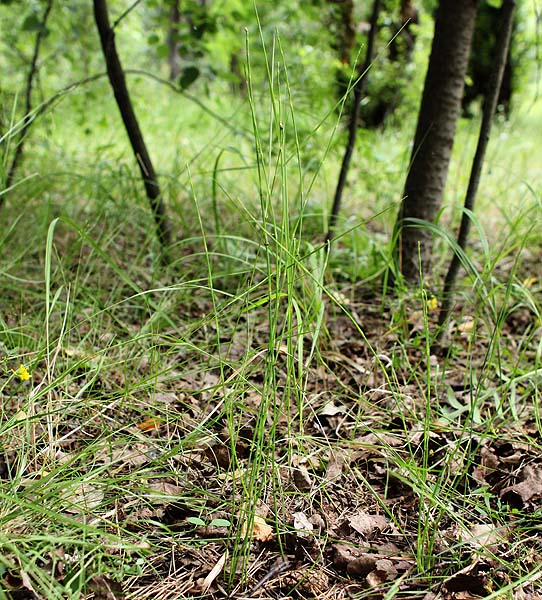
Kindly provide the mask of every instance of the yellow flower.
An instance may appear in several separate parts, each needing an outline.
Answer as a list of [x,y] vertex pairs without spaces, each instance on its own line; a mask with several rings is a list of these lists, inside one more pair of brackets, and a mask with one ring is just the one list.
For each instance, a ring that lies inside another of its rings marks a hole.
[[530,288],[534,286],[535,283],[536,285],[537,279],[536,277],[529,277],[523,281],[523,286],[527,288]]
[[28,381],[31,377],[31,375],[25,366],[21,364],[14,372],[17,378],[18,377],[21,382]]
[[430,311],[435,311],[438,307],[438,302],[436,297],[433,296],[427,300],[427,309]]

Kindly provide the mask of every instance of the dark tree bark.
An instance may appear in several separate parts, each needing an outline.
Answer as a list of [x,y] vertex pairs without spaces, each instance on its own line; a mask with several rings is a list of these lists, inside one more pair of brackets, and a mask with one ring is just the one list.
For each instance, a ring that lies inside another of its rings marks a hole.
[[351,80],[352,57],[356,43],[356,24],[354,20],[354,4],[353,0],[327,0],[332,5],[329,15],[324,24],[330,31],[332,35],[331,48],[336,51],[339,61],[342,66],[337,68],[335,74],[335,84],[337,97],[340,102],[340,113],[351,113],[351,103],[348,98],[345,102],[345,96],[349,91]]
[[[471,54],[468,69],[468,82],[466,86],[462,103],[463,114],[468,117],[472,117],[471,104],[480,97],[485,98],[490,93],[489,85],[495,62],[495,56],[498,52],[498,38],[505,11],[504,5],[497,8],[486,1],[481,4],[477,15],[472,45],[474,50]],[[508,50],[507,60],[503,75],[497,104],[502,110],[505,116],[509,117],[513,92],[514,66],[511,48],[517,22],[515,19],[512,34]]]
[[181,20],[180,4],[179,0],[173,0],[171,5],[169,17],[169,27],[167,39],[168,53],[169,77],[169,81],[177,81],[181,71],[179,61],[179,40],[178,42],[179,27]]
[[366,55],[364,63],[358,74],[357,80],[354,86],[354,99],[350,117],[347,144],[341,167],[328,226],[326,241],[331,241],[334,236],[334,232],[342,201],[342,197],[351,160],[354,149],[357,136],[360,106],[365,91],[367,79],[367,73],[373,60],[374,50],[374,45],[380,8],[380,0],[374,0],[371,18],[371,24],[367,44]]
[[332,4],[336,4],[338,8],[337,28],[338,26],[336,46],[341,63],[346,65],[350,64],[352,52],[356,43],[356,30],[354,20],[354,4],[353,0],[329,0]]
[[[47,30],[46,27],[47,21],[53,6],[53,0],[49,0],[45,8],[40,26],[37,33],[32,57],[27,77],[25,93],[25,100],[23,124],[16,136],[14,155],[6,177],[5,189],[9,190],[13,183],[15,175],[23,155],[24,149],[24,143],[28,130],[33,119],[32,114],[32,91],[34,82],[38,69],[38,61],[41,44]],[[5,199],[5,193],[0,196],[0,209]]]
[[230,73],[232,76],[232,81],[230,86],[232,93],[238,95],[243,98],[247,98],[247,89],[246,80],[244,75],[242,69],[239,59],[239,54],[234,52],[230,57]]
[[395,15],[395,5],[397,1],[385,3],[383,9],[388,11],[382,30],[389,42],[387,47],[391,70],[387,77],[377,83],[372,90],[368,90],[368,101],[364,103],[360,113],[360,119],[366,129],[374,129],[383,126],[385,122],[397,109],[403,103],[403,96],[411,78],[409,66],[412,61],[412,57],[416,41],[416,26],[419,22],[419,14],[412,0],[400,0],[399,15]]
[[[504,0],[501,11],[502,18],[501,27],[496,43],[494,65],[487,87],[482,120],[477,147],[475,154],[464,204],[464,208],[457,240],[457,245],[462,251],[466,248],[471,221],[469,213],[474,210],[475,199],[481,176],[482,166],[490,135],[493,119],[496,109],[508,55],[509,48],[514,22],[515,0]],[[440,327],[447,321],[451,307],[453,290],[460,264],[460,255],[456,252],[453,256],[445,281],[443,292],[443,302],[439,322]],[[442,328],[440,335],[444,332]]]
[[477,8],[477,0],[440,0],[436,18],[433,42],[418,119],[409,172],[406,180],[403,197],[395,228],[395,256],[405,280],[411,285],[419,280],[420,267],[424,273],[429,271],[432,247],[432,235],[428,228],[408,222],[411,218],[433,222],[441,206],[461,103]]
[[166,258],[167,250],[171,244],[171,234],[156,174],[145,144],[130,98],[125,79],[125,75],[115,46],[114,32],[110,25],[106,0],[94,0],[94,14],[106,63],[109,80],[127,133],[143,179],[147,197],[156,223],[157,236],[161,245],[164,259]]
[[408,63],[410,59],[415,46],[416,36],[413,26],[419,24],[419,16],[418,11],[411,0],[401,0],[400,13],[400,19],[398,23],[393,26],[395,37],[389,42],[389,52],[390,60],[397,62]]

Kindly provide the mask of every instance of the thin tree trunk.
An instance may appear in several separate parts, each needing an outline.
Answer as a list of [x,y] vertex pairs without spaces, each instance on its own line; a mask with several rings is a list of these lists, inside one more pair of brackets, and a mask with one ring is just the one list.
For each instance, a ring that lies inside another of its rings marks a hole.
[[[23,155],[25,138],[33,118],[31,114],[32,110],[32,92],[34,80],[38,70],[38,59],[42,41],[45,34],[47,21],[53,6],[54,0],[49,0],[45,8],[40,26],[36,36],[33,54],[31,61],[26,83],[23,125],[16,136],[14,155],[6,177],[5,189],[9,190],[13,183],[15,175]],[[0,209],[5,199],[5,194],[0,195]]]
[[169,80],[176,82],[180,74],[179,55],[179,40],[178,42],[179,27],[181,20],[180,4],[179,0],[173,0],[170,11],[169,20],[169,27],[167,39],[169,72]]
[[339,2],[334,2],[337,6],[340,15],[339,32],[338,30],[339,58],[340,62],[344,65],[351,65],[352,52],[356,42],[356,29],[354,19],[354,0],[342,0]]
[[348,139],[340,171],[329,221],[326,239],[327,243],[334,238],[334,232],[342,201],[342,197],[351,160],[355,146],[357,136],[360,105],[365,91],[367,79],[367,72],[372,62],[374,53],[374,44],[376,35],[378,18],[380,10],[380,0],[374,0],[370,24],[371,25],[367,43],[366,55],[364,63],[358,75],[358,78],[354,86],[354,99],[349,124]]
[[[484,102],[482,121],[476,150],[464,203],[464,208],[457,240],[457,245],[461,251],[466,249],[471,222],[470,214],[474,210],[475,198],[479,186],[484,158],[489,140],[504,72],[508,56],[508,51],[514,22],[515,0],[504,0],[501,11],[502,17],[501,29],[496,44],[496,55]],[[449,318],[453,296],[453,289],[461,262],[459,257],[459,253],[455,251],[444,282],[442,306],[439,321],[440,330],[439,337],[441,337],[444,330],[443,326]]]
[[477,0],[440,0],[435,25],[435,31],[418,119],[409,172],[406,179],[403,197],[394,232],[395,242],[394,256],[406,281],[411,285],[419,282],[420,267],[423,273],[429,273],[432,248],[432,234],[429,229],[420,225],[414,225],[410,219],[424,220],[433,223],[441,206],[462,98],[477,9]]
[[126,84],[124,72],[115,45],[114,32],[110,25],[106,0],[93,0],[94,6],[94,14],[106,63],[109,80],[127,133],[144,182],[147,197],[155,220],[157,235],[163,251],[163,259],[167,260],[167,251],[171,244],[171,233],[156,174],[145,144],[131,101]]

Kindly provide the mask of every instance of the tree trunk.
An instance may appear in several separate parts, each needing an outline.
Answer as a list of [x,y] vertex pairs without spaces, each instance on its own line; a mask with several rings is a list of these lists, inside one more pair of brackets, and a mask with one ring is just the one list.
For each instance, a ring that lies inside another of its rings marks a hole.
[[168,53],[169,76],[169,80],[176,82],[179,77],[181,71],[179,61],[179,43],[178,39],[179,31],[179,26],[181,22],[180,4],[179,0],[173,0],[170,11],[169,18],[169,27],[167,39]]
[[438,8],[431,54],[428,67],[411,158],[411,162],[405,185],[403,197],[395,228],[395,255],[402,273],[408,283],[413,284],[419,281],[420,268],[426,274],[430,268],[432,245],[432,235],[429,229],[408,222],[411,218],[433,222],[441,206],[458,118],[460,113],[462,96],[477,8],[477,0],[441,0]]
[[[504,3],[498,8],[486,1],[480,5],[475,24],[472,46],[475,50],[471,54],[468,69],[467,83],[462,102],[462,111],[464,116],[473,117],[471,104],[481,97],[485,100],[489,92],[489,84],[494,67],[494,57],[499,52],[498,43],[498,36],[506,12]],[[513,88],[513,64],[511,48],[512,40],[509,46],[506,64],[499,94],[497,106],[502,108],[505,116],[509,117]],[[518,24],[515,20],[513,28]],[[512,39],[515,35],[513,30]]]
[[[336,69],[335,80],[336,91],[338,99],[342,101],[349,90],[353,51],[356,44],[356,29],[354,21],[354,5],[353,0],[327,0],[330,4],[334,5],[330,13],[329,22],[324,23],[333,33],[333,40],[330,46],[337,52],[338,58],[342,66]],[[340,104],[341,108],[341,112],[351,112],[347,102]]]
[[340,19],[339,27],[338,44],[339,58],[341,63],[348,66],[351,62],[351,55],[356,43],[356,30],[354,20],[354,4],[353,0],[344,0],[339,3]]
[[326,241],[331,241],[334,236],[334,232],[342,201],[342,196],[357,136],[360,107],[365,91],[367,78],[367,73],[371,65],[373,59],[374,49],[378,18],[380,10],[380,0],[374,0],[371,18],[371,26],[368,38],[365,61],[358,74],[358,78],[354,86],[354,99],[350,117],[348,139],[341,167],[331,212],[330,216]]
[[[472,213],[481,175],[484,158],[490,136],[491,128],[499,97],[502,82],[508,57],[509,48],[514,22],[515,0],[504,0],[501,11],[501,28],[495,46],[496,54],[493,67],[487,87],[482,120],[479,137],[464,204],[464,208],[457,240],[457,246],[462,251],[466,248],[471,221],[470,213]],[[445,281],[443,292],[443,302],[438,326],[443,326],[447,320],[451,309],[453,288],[461,262],[459,253],[455,252],[453,256]],[[445,328],[441,328],[439,336],[442,337]]]
[[[15,148],[14,155],[6,176],[5,189],[9,190],[13,184],[16,172],[23,156],[25,139],[31,123],[33,119],[32,112],[32,92],[35,78],[38,71],[38,59],[42,41],[47,31],[47,21],[53,6],[53,0],[48,0],[42,18],[36,37],[32,58],[27,77],[25,93],[25,101],[23,123],[21,128],[16,135],[14,144]],[[5,193],[0,196],[0,209],[5,199]]]
[[418,11],[411,0],[401,0],[400,13],[400,19],[393,27],[395,37],[389,42],[389,55],[391,61],[406,64],[410,62],[412,54],[414,50],[416,39],[416,32],[413,26],[420,24]]
[[232,94],[238,95],[242,98],[247,98],[247,86],[245,77],[239,58],[240,51],[233,52],[230,56],[230,73],[232,77],[231,88]]
[[164,205],[160,196],[160,189],[152,162],[149,155],[134,111],[126,84],[124,72],[115,46],[114,33],[110,25],[106,0],[94,0],[94,14],[106,63],[109,80],[127,133],[143,179],[147,197],[156,223],[157,236],[161,245],[164,259],[171,242],[171,235]]

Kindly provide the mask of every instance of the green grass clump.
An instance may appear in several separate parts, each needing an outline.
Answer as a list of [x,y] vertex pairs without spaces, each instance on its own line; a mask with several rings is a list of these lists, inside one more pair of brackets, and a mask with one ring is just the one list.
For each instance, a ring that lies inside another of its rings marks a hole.
[[[330,248],[324,244],[328,205],[338,162],[330,135],[337,129],[336,116],[299,113],[279,40],[265,55],[269,88],[264,96],[248,70],[248,99],[211,139],[198,127],[203,115],[194,108],[191,140],[164,153],[162,180],[177,238],[170,265],[163,267],[141,187],[119,131],[88,151],[80,147],[66,164],[62,128],[45,151],[29,155],[17,187],[7,193],[0,240],[3,287],[0,338],[0,598],[10,598],[22,590],[39,598],[85,598],[123,589],[128,598],[204,596],[210,588],[218,597],[253,592],[278,559],[290,563],[270,583],[282,594],[329,597],[418,594],[457,587],[463,572],[478,595],[511,597],[516,589],[534,590],[540,570],[539,507],[520,485],[536,477],[542,429],[539,405],[542,368],[540,278],[537,270],[540,203],[535,188],[492,179],[491,172],[504,169],[497,146],[488,168],[454,316],[443,345],[435,346],[440,267],[454,247],[448,227],[458,216],[444,211],[435,231],[435,270],[419,289],[386,296],[380,283],[391,262],[389,235],[401,187],[408,128],[371,135],[371,147],[360,147],[359,167],[353,171],[339,234]],[[344,547],[384,561],[365,572],[359,559],[344,562]],[[459,152],[453,165],[458,181],[449,203],[465,188]],[[158,120],[164,128],[178,116],[165,111]],[[218,563],[221,572],[211,581],[205,579]]]

